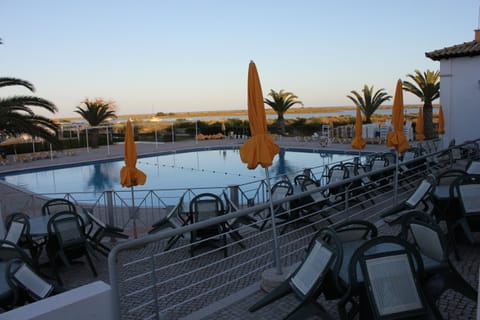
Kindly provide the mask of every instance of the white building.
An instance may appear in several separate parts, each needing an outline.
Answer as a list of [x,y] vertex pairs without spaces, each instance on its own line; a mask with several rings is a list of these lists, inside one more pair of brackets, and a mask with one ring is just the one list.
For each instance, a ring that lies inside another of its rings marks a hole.
[[445,134],[443,138],[444,147],[451,139],[455,139],[456,144],[469,140],[480,138],[480,30],[475,30],[475,40],[473,41],[425,53],[427,57],[436,61],[440,61],[440,80],[441,92],[440,101],[443,107],[445,122]]

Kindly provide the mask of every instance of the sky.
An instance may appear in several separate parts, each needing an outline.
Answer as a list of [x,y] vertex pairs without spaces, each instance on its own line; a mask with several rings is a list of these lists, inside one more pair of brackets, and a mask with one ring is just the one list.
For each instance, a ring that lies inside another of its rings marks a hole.
[[[352,90],[360,91],[365,84],[378,89],[384,88],[392,97],[397,79],[406,80],[416,70],[439,70],[439,63],[424,57],[426,52],[474,40],[474,29],[478,28],[480,0],[409,0],[399,1],[377,0],[287,0],[138,0],[89,0],[75,1],[53,0],[0,0],[0,77],[14,77],[30,81],[36,88],[35,95],[54,102],[59,110],[55,115],[38,112],[54,118],[79,116],[73,111],[85,98],[100,98],[115,101],[118,114],[246,109],[248,64],[251,59],[256,63],[265,98],[271,89],[294,92],[306,107],[352,106],[352,102],[346,97]],[[31,94],[24,88],[1,88],[0,97]],[[408,104],[421,103],[416,97],[406,92],[403,100]]]

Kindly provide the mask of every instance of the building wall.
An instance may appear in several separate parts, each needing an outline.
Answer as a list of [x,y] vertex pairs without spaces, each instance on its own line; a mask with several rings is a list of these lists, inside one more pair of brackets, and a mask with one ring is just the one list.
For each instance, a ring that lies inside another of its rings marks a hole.
[[440,61],[440,71],[441,75],[440,88],[441,93],[440,102],[442,104],[445,118],[445,134],[443,138],[443,143],[445,147],[451,139],[455,139],[457,144],[461,143],[467,140],[476,139],[480,137],[480,55],[473,57],[465,57],[445,59]]

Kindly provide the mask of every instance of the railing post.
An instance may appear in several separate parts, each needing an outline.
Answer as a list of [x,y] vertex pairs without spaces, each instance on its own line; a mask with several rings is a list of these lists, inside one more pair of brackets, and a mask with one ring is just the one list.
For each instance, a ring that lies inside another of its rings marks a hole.
[[114,219],[114,215],[113,196],[113,192],[112,190],[108,190],[104,192],[106,193],[107,206],[107,214],[108,224],[115,226]]
[[230,199],[233,204],[238,208],[239,206],[239,186],[237,185],[229,185],[228,187],[230,191]]

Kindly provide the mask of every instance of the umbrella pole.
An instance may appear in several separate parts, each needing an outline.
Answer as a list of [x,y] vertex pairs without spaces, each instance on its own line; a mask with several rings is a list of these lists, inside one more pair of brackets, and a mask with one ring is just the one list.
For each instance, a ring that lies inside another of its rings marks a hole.
[[136,216],[134,200],[134,189],[132,185],[131,188],[132,205],[130,209],[131,211],[131,216],[133,220],[133,233],[135,240],[137,237],[137,231],[136,220]]
[[282,274],[282,268],[281,268],[279,252],[278,239],[275,221],[275,217],[271,189],[271,185],[270,181],[269,172],[268,168],[265,168],[266,179],[269,195],[270,208],[271,216],[270,214],[271,219],[273,236],[273,248],[274,262],[274,266],[277,270],[277,274]]
[[394,200],[393,204],[396,205],[397,203],[398,184],[398,179],[399,161],[399,153],[400,152],[396,151],[395,171],[394,180]]

